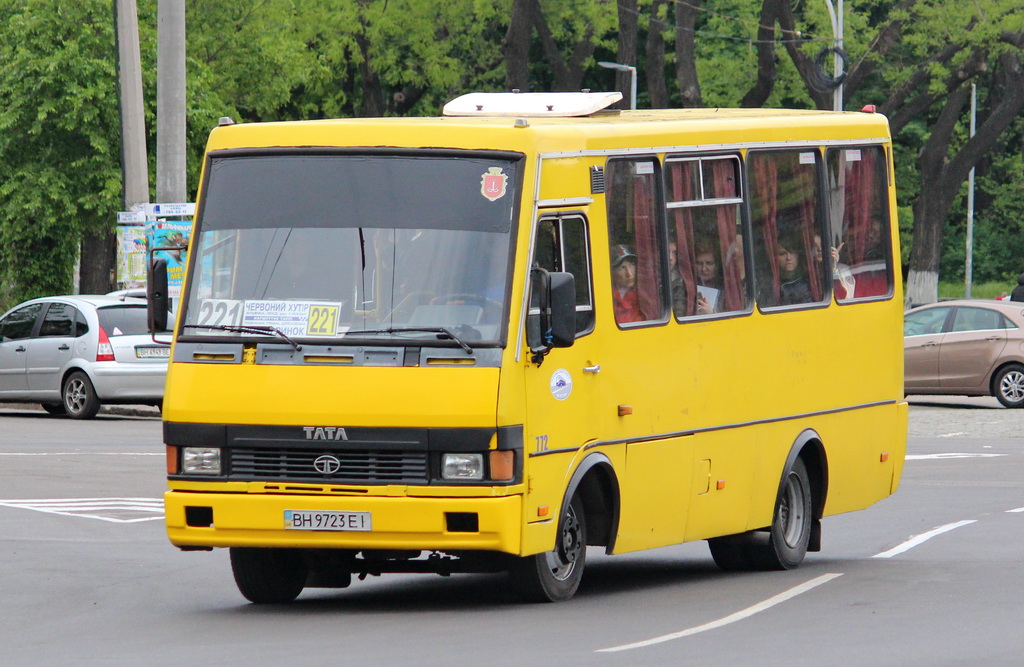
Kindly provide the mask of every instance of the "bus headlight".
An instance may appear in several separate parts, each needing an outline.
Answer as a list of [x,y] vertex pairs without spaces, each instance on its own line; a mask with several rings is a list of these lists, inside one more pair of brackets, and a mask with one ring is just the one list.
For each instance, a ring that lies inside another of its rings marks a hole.
[[482,480],[484,476],[483,454],[451,453],[444,453],[442,457],[442,468],[441,475],[443,479],[458,480]]
[[182,465],[181,474],[216,475],[221,475],[221,448],[201,447],[183,447],[181,457]]

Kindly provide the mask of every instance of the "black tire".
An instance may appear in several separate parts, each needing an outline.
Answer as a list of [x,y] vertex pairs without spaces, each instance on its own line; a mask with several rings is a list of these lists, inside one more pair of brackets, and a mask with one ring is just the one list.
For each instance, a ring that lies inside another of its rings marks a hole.
[[812,528],[812,493],[808,472],[802,459],[797,459],[789,470],[784,474],[783,481],[774,509],[772,526],[765,530],[716,538],[708,540],[713,559],[720,568],[727,571],[744,570],[786,570],[798,567],[806,555]]
[[754,569],[749,548],[751,539],[747,534],[730,536],[709,539],[708,543],[714,561],[719,568],[726,571],[742,571]]
[[993,379],[993,393],[1002,405],[1008,408],[1017,408],[1024,407],[1024,367],[1017,365],[1010,365],[1000,370]]
[[252,603],[263,604],[284,603],[293,601],[303,590],[308,573],[302,552],[296,549],[246,548],[233,547],[229,549],[232,569],[236,585],[243,596]]
[[769,530],[768,542],[765,546],[757,545],[754,552],[754,564],[758,569],[775,570],[786,570],[796,568],[803,560],[806,554],[811,532],[812,520],[811,486],[806,467],[802,459],[797,459],[790,470],[785,474],[776,504],[772,526]]
[[91,419],[96,415],[100,407],[100,402],[93,386],[87,375],[81,371],[75,371],[68,376],[64,383],[62,390],[63,407],[69,417],[76,419]]
[[509,571],[515,588],[521,597],[527,602],[559,602],[571,599],[577,591],[585,568],[586,552],[586,519],[582,502],[577,495],[568,505],[559,525],[556,548],[552,551],[517,559]]
[[44,403],[40,406],[49,414],[55,416],[62,416],[67,414],[65,409],[63,403]]

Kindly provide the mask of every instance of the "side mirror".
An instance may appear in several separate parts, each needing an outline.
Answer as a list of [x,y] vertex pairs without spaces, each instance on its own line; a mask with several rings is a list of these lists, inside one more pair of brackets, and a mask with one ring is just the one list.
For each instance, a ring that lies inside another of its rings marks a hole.
[[167,267],[166,260],[154,257],[151,261],[147,275],[147,305],[148,327],[151,334],[167,331],[167,319],[169,308]]
[[557,347],[569,347],[574,344],[576,319],[575,302],[575,281],[572,273],[560,272],[549,272],[540,268],[533,268],[531,276],[531,305],[527,320],[527,341],[533,356],[533,361],[539,365],[550,350]]
[[575,286],[574,276],[570,273],[564,272],[550,272],[549,277],[549,314],[548,329],[550,333],[550,346],[555,348],[570,347],[574,344],[576,331]]

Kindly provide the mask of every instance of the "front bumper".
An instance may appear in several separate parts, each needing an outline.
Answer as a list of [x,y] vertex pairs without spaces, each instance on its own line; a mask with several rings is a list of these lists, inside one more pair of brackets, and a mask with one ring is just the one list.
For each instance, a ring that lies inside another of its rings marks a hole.
[[[168,535],[173,545],[187,547],[257,547],[432,550],[485,550],[519,554],[522,529],[522,496],[495,497],[424,498],[365,496],[325,497],[309,495],[285,495],[168,491],[165,495],[165,512]],[[313,531],[284,529],[285,510],[338,511],[371,512],[373,530],[369,532]],[[478,520],[478,530],[471,532],[452,532],[447,529],[446,513],[476,513]],[[209,526],[188,526],[185,507],[211,508],[212,520]]]

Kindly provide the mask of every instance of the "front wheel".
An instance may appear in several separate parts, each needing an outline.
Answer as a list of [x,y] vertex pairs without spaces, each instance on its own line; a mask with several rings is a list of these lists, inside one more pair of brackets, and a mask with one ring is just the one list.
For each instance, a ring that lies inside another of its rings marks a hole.
[[1008,408],[1017,408],[1024,407],[1024,366],[1011,365],[999,371],[995,377],[993,384],[996,397],[1002,405]]
[[96,415],[100,407],[100,401],[91,382],[86,374],[81,371],[74,371],[65,381],[62,392],[63,406],[68,416],[75,419],[91,419]]
[[578,496],[573,498],[561,519],[555,550],[518,559],[511,568],[510,572],[514,585],[524,600],[532,602],[557,602],[570,600],[578,589],[585,565],[586,549],[586,519],[581,500]]
[[250,548],[232,547],[230,551],[230,560],[236,585],[243,596],[253,603],[285,603],[294,600],[303,590],[308,574],[308,570],[302,553],[296,549]]

